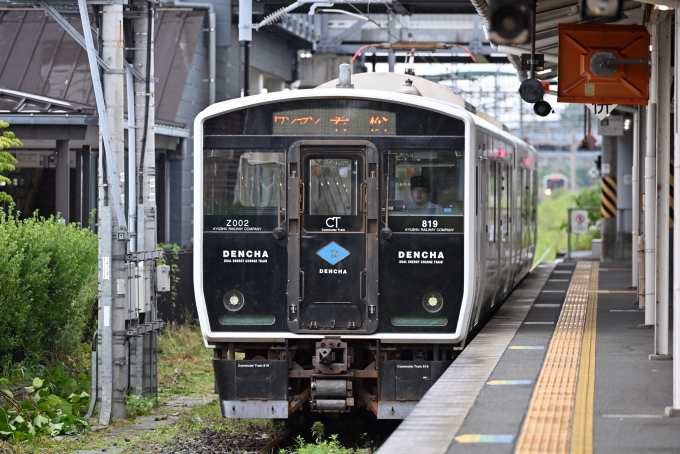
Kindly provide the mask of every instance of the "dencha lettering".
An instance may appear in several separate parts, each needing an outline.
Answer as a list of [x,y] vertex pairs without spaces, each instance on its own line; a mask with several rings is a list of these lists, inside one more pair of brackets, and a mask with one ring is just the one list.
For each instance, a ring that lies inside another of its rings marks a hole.
[[223,250],[223,258],[268,258],[268,254],[267,251],[251,250]]
[[343,269],[319,269],[319,273],[322,274],[342,274],[346,275],[347,274],[347,270]]
[[398,258],[401,259],[405,258],[410,259],[444,259],[444,254],[440,251],[398,251]]

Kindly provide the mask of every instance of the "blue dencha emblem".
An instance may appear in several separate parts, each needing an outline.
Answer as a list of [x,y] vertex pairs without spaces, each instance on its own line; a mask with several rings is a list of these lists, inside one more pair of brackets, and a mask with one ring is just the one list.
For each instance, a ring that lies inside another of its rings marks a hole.
[[332,265],[334,265],[338,263],[350,255],[350,252],[345,249],[339,245],[335,242],[331,242],[318,251],[317,250],[317,255]]

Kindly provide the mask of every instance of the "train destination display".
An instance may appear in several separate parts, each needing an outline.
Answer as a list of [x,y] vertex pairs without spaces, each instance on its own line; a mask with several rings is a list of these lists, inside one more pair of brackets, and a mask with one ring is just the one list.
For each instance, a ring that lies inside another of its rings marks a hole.
[[340,134],[355,135],[396,135],[396,114],[392,112],[364,109],[346,109],[307,108],[303,109],[287,110],[276,112],[272,114],[273,134],[278,135],[336,135]]

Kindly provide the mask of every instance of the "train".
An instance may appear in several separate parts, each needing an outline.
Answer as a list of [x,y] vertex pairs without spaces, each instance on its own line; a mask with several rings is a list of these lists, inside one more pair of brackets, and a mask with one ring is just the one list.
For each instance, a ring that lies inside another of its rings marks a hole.
[[536,242],[537,164],[535,149],[509,133],[506,127],[439,84],[408,74],[382,73],[353,74],[342,64],[339,78],[313,89],[295,90],[244,97],[211,105],[196,117],[194,128],[194,287],[199,321],[205,345],[214,351],[213,364],[216,389],[224,418],[294,419],[302,412],[342,413],[368,410],[379,419],[404,419],[531,268]]

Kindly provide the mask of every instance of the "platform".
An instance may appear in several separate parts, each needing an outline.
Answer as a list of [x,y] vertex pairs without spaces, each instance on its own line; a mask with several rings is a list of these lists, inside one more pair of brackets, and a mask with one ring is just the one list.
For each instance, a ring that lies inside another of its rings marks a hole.
[[644,313],[636,305],[637,293],[630,289],[630,264],[580,261],[539,265],[521,284],[487,325],[462,353],[380,449],[379,453],[565,453],[680,452],[680,418],[667,418],[663,412],[672,402],[672,361],[649,361],[654,345],[654,330],[637,328],[644,323]]

